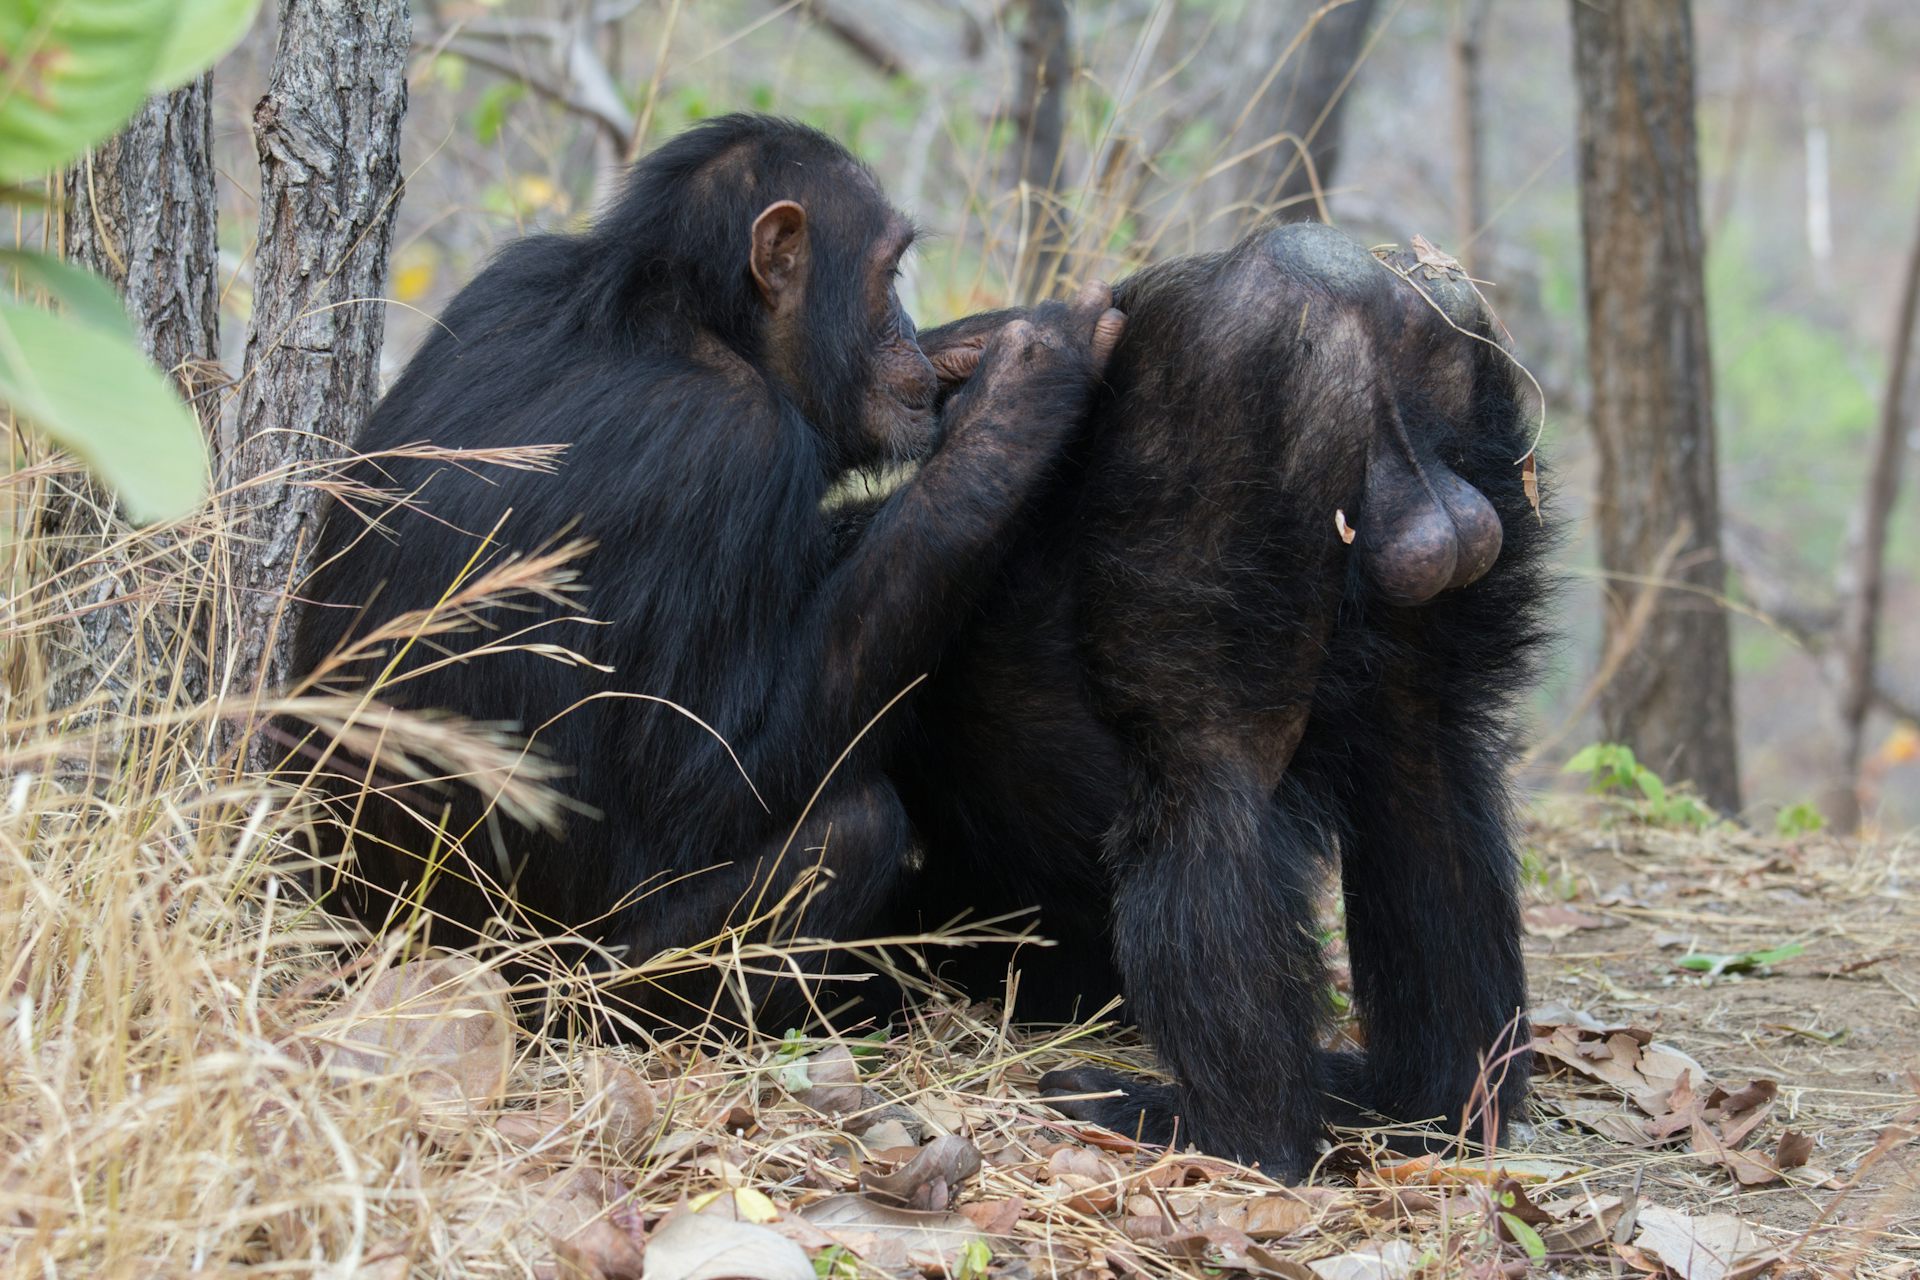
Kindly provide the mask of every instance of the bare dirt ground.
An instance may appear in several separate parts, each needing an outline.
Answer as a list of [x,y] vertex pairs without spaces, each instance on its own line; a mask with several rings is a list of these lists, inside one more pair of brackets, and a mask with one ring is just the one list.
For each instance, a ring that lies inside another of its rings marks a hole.
[[[1698,1213],[1729,1213],[1751,1223],[1765,1240],[1787,1247],[1790,1263],[1820,1274],[1905,1275],[1920,1269],[1920,1156],[1912,1142],[1920,1107],[1920,846],[1895,839],[1861,845],[1824,838],[1756,839],[1723,829],[1697,835],[1628,825],[1594,826],[1588,823],[1532,831],[1543,865],[1528,913],[1533,984],[1538,1005],[1576,1008],[1605,1023],[1630,1024],[1687,1053],[1730,1090],[1759,1079],[1778,1085],[1771,1115],[1753,1132],[1748,1148],[1760,1151],[1789,1128],[1813,1138],[1807,1165],[1833,1174],[1834,1189],[1776,1180],[1750,1188],[1680,1145],[1656,1158],[1568,1123],[1540,1118],[1530,1147],[1589,1161],[1594,1185],[1619,1193],[1639,1183],[1641,1200]],[[1754,974],[1704,975],[1678,966],[1690,952],[1729,956],[1790,945],[1805,949]],[[1542,1114],[1580,1090],[1572,1073],[1543,1079],[1538,1090]]]
[[1361,1135],[1331,1151],[1310,1185],[1290,1189],[1222,1160],[1137,1147],[1122,1137],[1063,1123],[1034,1100],[1042,1071],[1077,1058],[1148,1068],[1152,1057],[1132,1036],[1073,1027],[1049,1035],[1008,1026],[995,1006],[933,1005],[911,1024],[869,1043],[806,1041],[748,1068],[699,1059],[642,1067],[680,1102],[620,1217],[652,1265],[689,1241],[750,1226],[800,1245],[824,1280],[870,1275],[1106,1280],[1241,1273],[1284,1280],[1411,1280],[1415,1277],[1647,1276],[1710,1280],[1792,1277],[1909,1280],[1920,1275],[1920,893],[1912,843],[1758,838],[1724,826],[1705,832],[1647,828],[1611,811],[1587,808],[1529,828],[1528,928],[1540,1059],[1529,1116],[1500,1154],[1401,1162]]

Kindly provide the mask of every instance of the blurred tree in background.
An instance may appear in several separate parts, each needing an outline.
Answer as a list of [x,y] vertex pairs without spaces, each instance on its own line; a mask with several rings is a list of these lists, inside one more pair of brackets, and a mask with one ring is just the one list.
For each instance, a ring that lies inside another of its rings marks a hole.
[[[577,227],[614,185],[622,162],[697,119],[731,110],[778,110],[842,137],[931,231],[901,290],[923,324],[1227,242],[1260,217],[1329,217],[1370,242],[1405,242],[1417,231],[1471,264],[1545,394],[1543,455],[1560,473],[1555,499],[1574,520],[1565,668],[1539,705],[1546,757],[1603,734],[1631,741],[1654,769],[1694,779],[1722,807],[1826,797],[1838,820],[1918,821],[1920,658],[1920,546],[1898,476],[1914,437],[1900,264],[1920,178],[1920,31],[1905,0],[1593,0],[1562,7],[1488,0],[892,0],[418,0],[408,32],[399,0],[283,0],[206,80],[153,101],[121,137],[69,170],[57,235],[26,214],[16,238],[61,247],[125,290],[141,341],[213,427],[227,510],[247,531],[236,629],[199,646],[236,645],[234,673],[272,672],[270,644],[324,462],[457,287],[503,242],[540,226]],[[76,525],[68,579],[84,636],[108,636],[116,598],[147,572],[92,551]],[[217,274],[208,284],[209,201],[218,205]]]
[[1579,96],[1579,163],[1592,429],[1599,457],[1594,513],[1601,565],[1609,575],[1604,648],[1611,671],[1599,701],[1604,736],[1625,743],[1662,776],[1691,780],[1714,808],[1733,814],[1741,808],[1728,618],[1722,607],[1727,577],[1720,549],[1720,513],[1698,185],[1691,8],[1685,0],[1572,0],[1573,60]]

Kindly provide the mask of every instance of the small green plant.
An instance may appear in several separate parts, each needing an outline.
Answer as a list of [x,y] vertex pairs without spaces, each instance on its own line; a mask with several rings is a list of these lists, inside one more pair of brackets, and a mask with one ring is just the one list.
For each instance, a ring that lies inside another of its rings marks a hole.
[[1507,1233],[1523,1250],[1531,1261],[1537,1262],[1544,1261],[1547,1255],[1547,1249],[1542,1238],[1536,1229],[1516,1213],[1519,1206],[1517,1194],[1509,1190],[1500,1193],[1497,1198],[1500,1206],[1498,1216]]
[[1680,968],[1703,974],[1710,978],[1728,974],[1749,974],[1763,971],[1775,964],[1798,956],[1805,950],[1802,943],[1788,943],[1772,948],[1731,954],[1695,953],[1683,957],[1676,962]]
[[856,1280],[860,1273],[858,1258],[844,1246],[833,1245],[813,1257],[812,1262],[814,1271],[819,1280]]
[[1625,793],[1626,797],[1638,796],[1637,809],[1642,819],[1654,825],[1705,828],[1718,819],[1712,810],[1685,790],[1670,787],[1654,773],[1639,762],[1629,746],[1615,743],[1594,743],[1576,753],[1563,768],[1563,773],[1588,775],[1588,791],[1595,794]]
[[1776,833],[1783,837],[1796,837],[1818,832],[1826,826],[1826,819],[1819,809],[1810,802],[1800,802],[1781,809],[1776,819]]
[[1529,846],[1520,852],[1520,865],[1523,882],[1532,886],[1548,897],[1561,901],[1570,901],[1579,895],[1579,883],[1571,873],[1564,870],[1556,872],[1547,866],[1544,855],[1538,850]]

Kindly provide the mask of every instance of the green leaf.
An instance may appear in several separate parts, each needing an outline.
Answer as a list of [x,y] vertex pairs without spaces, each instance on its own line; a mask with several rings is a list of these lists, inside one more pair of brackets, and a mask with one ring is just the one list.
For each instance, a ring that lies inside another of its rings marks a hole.
[[1676,963],[1680,968],[1713,976],[1731,973],[1744,974],[1796,957],[1804,952],[1804,944],[1789,943],[1770,949],[1728,954],[1698,953],[1682,957]]
[[148,77],[148,87],[155,91],[169,90],[189,81],[216,62],[244,37],[253,20],[261,0],[175,0],[176,17],[156,64]]
[[1543,1261],[1547,1255],[1547,1250],[1543,1240],[1535,1228],[1512,1213],[1501,1212],[1499,1216],[1507,1231],[1533,1261]]
[[174,23],[175,0],[7,0],[0,4],[0,183],[16,182],[59,169],[89,147],[114,133],[140,106]]
[[1598,768],[1601,760],[1604,744],[1594,743],[1580,749],[1563,767],[1562,772],[1570,774],[1592,772]]
[[74,320],[130,341],[136,340],[136,334],[120,297],[108,282],[92,272],[58,258],[21,250],[0,249],[0,269],[10,270],[17,287],[38,288],[53,296]]
[[1667,797],[1666,789],[1662,781],[1650,770],[1640,768],[1635,771],[1634,779],[1639,788],[1654,808],[1658,809],[1664,807]]
[[957,1280],[983,1280],[987,1276],[992,1259],[992,1252],[985,1240],[976,1238],[968,1241],[962,1248],[956,1273]]
[[1811,834],[1824,828],[1827,820],[1816,806],[1808,802],[1800,802],[1781,810],[1776,819],[1776,834],[1787,837]]
[[0,400],[85,461],[120,497],[129,517],[138,521],[176,518],[190,512],[205,497],[206,463],[201,427],[162,375],[130,343],[101,330],[19,304],[0,304]]
[[508,109],[525,96],[526,87],[517,80],[493,84],[483,94],[472,112],[471,125],[476,141],[489,145],[496,141],[504,126]]

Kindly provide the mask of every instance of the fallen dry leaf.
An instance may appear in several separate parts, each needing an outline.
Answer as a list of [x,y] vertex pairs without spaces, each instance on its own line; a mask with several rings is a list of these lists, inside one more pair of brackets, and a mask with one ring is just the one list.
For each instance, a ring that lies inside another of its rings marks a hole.
[[1255,1240],[1279,1239],[1303,1233],[1315,1224],[1318,1216],[1314,1205],[1301,1198],[1284,1192],[1280,1194],[1261,1196],[1221,1207],[1219,1219],[1222,1224],[1239,1230]]
[[1444,272],[1464,274],[1462,266],[1456,258],[1442,250],[1421,235],[1416,234],[1411,237],[1411,247],[1418,264],[1431,269]]
[[513,1058],[513,1033],[508,988],[498,974],[467,955],[432,953],[382,972],[344,999],[329,1017],[297,1032],[330,1077],[344,1086],[399,1077],[433,1116],[464,1116],[492,1107],[504,1096]]
[[1309,1269],[1321,1280],[1403,1280],[1413,1274],[1418,1259],[1413,1246],[1405,1241],[1393,1240],[1374,1248],[1353,1251],[1308,1263]]
[[640,1280],[643,1270],[641,1249],[629,1234],[607,1219],[607,1208],[626,1193],[626,1188],[604,1174],[582,1169],[555,1174],[531,1185],[540,1202],[535,1221],[549,1238],[558,1260],[567,1264],[571,1271],[556,1268],[553,1273],[596,1276],[606,1280]]
[[1640,1209],[1634,1245],[1643,1253],[1656,1258],[1682,1280],[1751,1280],[1768,1272],[1782,1260],[1779,1254],[1767,1246],[1749,1225],[1726,1213],[1695,1217],[1657,1206],[1647,1206]]
[[650,1233],[645,1250],[644,1280],[816,1280],[812,1264],[798,1244],[769,1228],[713,1215],[679,1212],[669,1215]]
[[830,1116],[846,1116],[862,1111],[884,1101],[861,1085],[858,1066],[850,1050],[843,1045],[834,1045],[804,1059],[802,1063],[809,1085],[796,1091],[796,1097],[810,1107]]
[[987,1239],[969,1218],[952,1211],[917,1211],[886,1206],[858,1194],[837,1194],[802,1208],[800,1216],[881,1270],[898,1270],[904,1267],[951,1274],[968,1244]]
[[961,1185],[980,1171],[982,1161],[979,1151],[964,1138],[948,1135],[935,1139],[917,1152],[901,1169],[889,1174],[860,1173],[861,1188],[881,1203],[912,1209],[941,1210],[950,1207]]
[[1513,1158],[1502,1156],[1489,1163],[1486,1159],[1457,1161],[1431,1155],[1374,1167],[1372,1173],[1382,1181],[1391,1184],[1410,1185],[1480,1184],[1492,1186],[1509,1180],[1519,1184],[1540,1184],[1557,1181],[1580,1173],[1584,1166],[1571,1161],[1542,1158]]
[[1558,1063],[1590,1079],[1618,1088],[1649,1116],[1668,1113],[1667,1100],[1683,1079],[1705,1081],[1710,1078],[1698,1062],[1675,1048],[1652,1041],[1651,1033],[1639,1028],[1542,1022],[1535,1022],[1534,1054],[1537,1066]]
[[1589,1098],[1544,1099],[1546,1105],[1569,1120],[1622,1145],[1643,1148],[1655,1145],[1654,1139],[1647,1133],[1645,1117],[1627,1113],[1621,1101]]
[[1567,905],[1555,903],[1530,905],[1523,911],[1523,926],[1529,935],[1551,940],[1563,938],[1582,930],[1593,930],[1615,927],[1615,921],[1581,912]]
[[1272,1253],[1256,1244],[1242,1233],[1220,1225],[1198,1231],[1183,1231],[1157,1242],[1171,1257],[1188,1259],[1209,1270],[1227,1269],[1280,1280],[1314,1280],[1315,1273],[1304,1264]]
[[1012,1233],[1016,1224],[1028,1215],[1030,1207],[1026,1200],[1018,1195],[1002,1199],[973,1202],[959,1207],[959,1211],[984,1233],[994,1236],[1006,1236]]
[[1626,1207],[1620,1196],[1583,1196],[1549,1201],[1542,1206],[1556,1219],[1539,1230],[1541,1241],[1550,1255],[1578,1254],[1602,1248],[1609,1240]]

